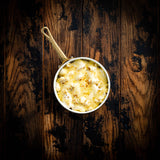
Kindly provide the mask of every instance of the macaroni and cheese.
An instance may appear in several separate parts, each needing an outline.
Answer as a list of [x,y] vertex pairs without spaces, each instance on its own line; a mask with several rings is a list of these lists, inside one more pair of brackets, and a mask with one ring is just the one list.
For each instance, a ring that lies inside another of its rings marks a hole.
[[65,65],[60,71],[56,81],[56,89],[58,97],[63,104],[74,111],[85,112],[92,110],[99,106],[102,103],[106,96],[108,91],[108,83],[106,75],[102,68],[99,65],[92,61],[80,59],[79,59]]

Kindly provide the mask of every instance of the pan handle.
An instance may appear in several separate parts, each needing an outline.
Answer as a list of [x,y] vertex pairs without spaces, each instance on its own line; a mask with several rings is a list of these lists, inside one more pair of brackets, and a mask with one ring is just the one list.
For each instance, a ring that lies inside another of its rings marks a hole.
[[57,53],[62,63],[68,60],[68,59],[61,49],[56,42],[53,37],[48,27],[44,26],[46,27],[41,28],[41,31],[44,36],[50,41],[53,47]]

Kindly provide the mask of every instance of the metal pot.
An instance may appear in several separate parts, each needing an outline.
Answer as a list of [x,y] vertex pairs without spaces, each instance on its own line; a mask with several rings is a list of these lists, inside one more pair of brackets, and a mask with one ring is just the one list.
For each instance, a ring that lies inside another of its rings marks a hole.
[[[41,30],[42,34],[51,42],[53,47],[58,55],[62,63],[62,64],[56,73],[54,78],[53,85],[54,93],[57,99],[62,106],[69,111],[75,113],[80,114],[84,114],[93,112],[98,109],[104,104],[107,99],[109,95],[110,89],[110,79],[108,73],[105,68],[104,68],[102,64],[101,64],[97,61],[91,58],[86,57],[82,57],[72,58],[70,59],[67,57],[66,56],[57,44],[53,38],[48,28],[49,27],[43,27]],[[56,81],[58,77],[59,73],[63,68],[65,66],[69,63],[79,59],[86,60],[87,60],[91,61],[97,64],[104,72],[106,76],[108,83],[108,91],[103,101],[103,102],[99,103],[101,104],[95,108],[95,109],[84,112],[77,111],[73,110],[68,107],[59,99],[56,89]],[[45,31],[46,29],[46,33]]]

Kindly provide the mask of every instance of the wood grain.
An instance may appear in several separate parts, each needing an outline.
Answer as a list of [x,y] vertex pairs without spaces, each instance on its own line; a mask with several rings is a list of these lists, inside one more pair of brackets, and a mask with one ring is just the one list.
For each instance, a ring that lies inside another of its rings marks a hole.
[[[19,1],[10,1],[8,5],[8,17],[7,22],[5,28],[6,37],[5,46],[5,54],[4,52],[5,60],[4,64],[5,66],[5,98],[6,105],[4,106],[6,111],[6,134],[7,138],[5,144],[6,142],[6,158],[9,159],[13,158],[20,159],[27,159],[31,156],[34,157],[41,158],[41,154],[38,153],[41,152],[41,115],[40,116],[41,108],[41,80],[42,76],[41,53],[41,46],[40,37],[41,37],[39,33],[40,29],[39,25],[41,22],[41,15],[40,10],[41,3],[37,1],[34,1],[30,4],[26,2],[23,3]],[[36,10],[33,9],[36,8]]]
[[[44,71],[43,80],[44,86],[43,90],[44,100],[44,148],[45,158],[49,160],[54,159],[63,159],[65,156],[65,159],[81,159],[81,153],[80,149],[82,141],[82,127],[81,116],[75,116],[64,109],[62,107],[57,101],[54,94],[53,89],[53,82],[54,76],[57,70],[59,65],[61,64],[59,60],[57,55],[51,45],[45,40],[43,44],[44,45],[43,60],[43,65]],[[81,1],[70,1],[72,0],[64,1],[51,1],[47,0],[49,1],[45,1],[45,6],[44,13],[45,17],[44,26],[48,26],[55,40],[60,47],[63,51],[69,58],[72,56],[77,57],[82,55],[81,47],[82,15],[82,6]]]
[[5,152],[5,137],[6,139],[5,132],[5,119],[4,112],[5,114],[4,105],[4,86],[5,88],[4,79],[4,52],[5,48],[4,43],[5,34],[4,33],[4,29],[2,24],[5,23],[4,17],[6,8],[6,4],[4,4],[0,6],[0,14],[4,16],[1,16],[0,17],[0,34],[2,38],[0,40],[0,58],[1,56],[0,61],[0,92],[1,90],[0,95],[0,159],[4,159],[5,157],[4,158]]
[[[159,70],[160,66],[160,36],[159,27],[160,4],[159,0],[137,0],[133,1],[129,0],[110,0],[106,1],[98,0],[35,0],[31,2],[15,0],[13,1],[7,0],[0,3],[0,91],[0,159],[4,160],[15,159],[19,160],[32,159],[48,160],[75,159],[105,159],[109,160],[118,159],[142,159],[146,160],[155,159],[159,159],[160,144],[160,123],[159,119],[160,109],[160,74]],[[77,57],[81,56],[90,57],[100,62],[106,68],[109,73],[111,81],[111,91],[108,99],[102,107],[93,113],[85,115],[81,115],[73,114],[64,109],[57,101],[53,91],[53,79],[60,63],[59,59],[51,45],[41,34],[40,29],[44,26],[48,26],[53,36],[60,47],[69,58],[72,56]]]
[[153,3],[144,1],[129,1],[122,0],[121,17],[121,78],[121,110],[120,110],[121,129],[124,140],[124,149],[126,153],[125,158],[133,157],[131,159],[150,159],[154,157],[153,147],[154,145],[153,139],[154,135],[153,124],[154,115],[153,117],[154,110],[158,107],[156,103],[156,98],[158,94],[157,89],[157,85],[158,67],[157,58],[159,57],[157,54],[157,37],[158,29],[156,25],[158,22],[157,12],[157,3],[155,0]]
[[85,154],[86,159],[90,158],[93,159],[116,159],[117,156],[118,146],[117,147],[119,136],[119,95],[120,91],[118,86],[120,85],[120,70],[119,66],[120,62],[119,59],[120,51],[119,47],[120,39],[120,7],[118,1],[115,0],[111,2],[97,1],[96,0],[92,1],[89,0],[84,2],[83,9],[83,55],[95,59],[104,65],[108,71],[110,75],[111,83],[111,90],[109,98],[105,104],[99,109],[95,112],[88,115],[84,116],[84,121],[83,125],[84,129],[84,136],[83,141],[84,147],[83,147]]

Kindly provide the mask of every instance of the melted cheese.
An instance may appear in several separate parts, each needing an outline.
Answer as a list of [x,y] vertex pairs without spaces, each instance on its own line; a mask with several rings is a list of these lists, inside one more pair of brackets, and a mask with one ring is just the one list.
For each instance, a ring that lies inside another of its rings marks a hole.
[[75,60],[62,68],[56,81],[56,89],[59,99],[69,108],[76,111],[83,112],[87,111],[92,110],[99,106],[100,103],[102,103],[106,96],[108,89],[108,83],[106,75],[102,68],[101,68],[95,63],[91,61],[85,60]]

